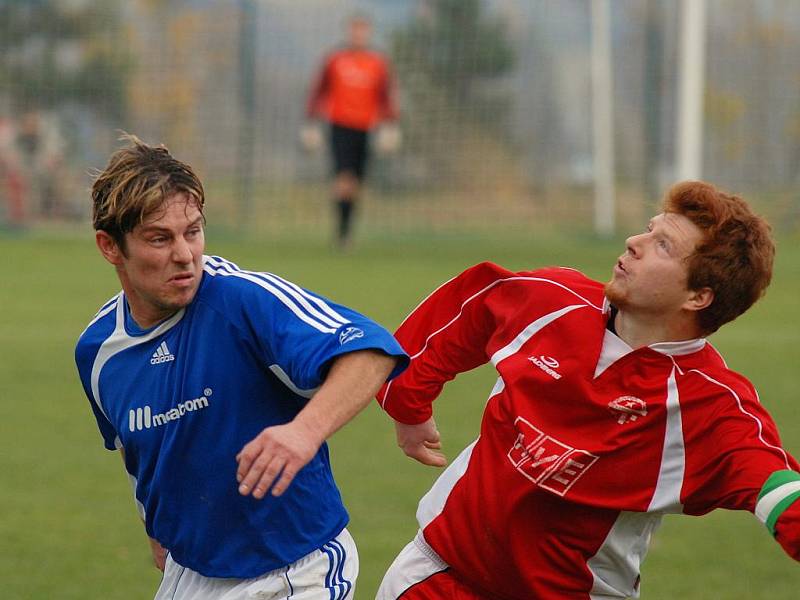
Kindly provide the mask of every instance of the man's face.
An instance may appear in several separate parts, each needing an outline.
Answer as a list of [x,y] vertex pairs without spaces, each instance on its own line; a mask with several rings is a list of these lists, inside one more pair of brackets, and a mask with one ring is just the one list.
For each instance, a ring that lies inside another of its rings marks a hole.
[[143,328],[149,327],[173,314],[190,303],[196,294],[202,275],[202,258],[204,250],[203,218],[195,200],[185,193],[177,193],[166,200],[162,208],[125,235],[125,253],[115,244],[109,249],[105,232],[98,232],[98,245],[106,258],[115,265],[135,321]]
[[349,41],[351,46],[358,48],[364,48],[369,45],[371,38],[372,28],[369,21],[362,19],[355,19],[349,23]]
[[686,305],[693,293],[687,288],[688,268],[688,259],[703,238],[703,232],[685,216],[673,213],[663,213],[651,219],[645,232],[626,239],[626,251],[619,259],[613,270],[612,279],[605,285],[606,298],[619,309],[666,316],[677,313]]

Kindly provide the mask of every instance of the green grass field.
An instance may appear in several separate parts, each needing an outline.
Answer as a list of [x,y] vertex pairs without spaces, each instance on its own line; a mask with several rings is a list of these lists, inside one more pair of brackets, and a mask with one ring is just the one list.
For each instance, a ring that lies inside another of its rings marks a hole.
[[[76,377],[72,355],[74,342],[96,309],[119,288],[111,268],[99,258],[88,230],[84,237],[34,235],[0,238],[0,254],[8,258],[0,291],[0,563],[0,596],[4,599],[117,599],[152,598],[161,575],[151,565],[148,547],[119,457],[104,450],[90,410]],[[332,255],[324,243],[298,240],[240,242],[208,235],[207,251],[228,257],[245,268],[272,271],[362,311],[393,330],[409,310],[434,287],[473,262],[489,259],[515,270],[556,263],[578,267],[591,276],[607,279],[622,242],[599,242],[588,237],[542,237],[527,239],[432,238],[368,239],[349,256]],[[671,517],[657,534],[643,570],[642,597],[648,600],[665,599],[797,599],[800,595],[800,566],[789,559],[750,514],[719,512],[703,518]],[[331,440],[335,474],[351,514],[350,528],[360,546],[361,572],[356,596],[360,600],[372,598],[385,568],[416,531],[414,516],[417,501],[438,473],[405,458],[396,447],[390,422],[374,404]],[[800,363],[800,322],[797,311],[800,294],[800,250],[797,238],[781,242],[774,283],[766,299],[741,319],[713,337],[732,367],[750,376],[779,425],[787,449],[800,456],[800,416],[796,377]],[[495,377],[488,367],[463,375],[448,386],[437,404],[437,417],[448,457],[453,457],[476,436],[483,404]]]

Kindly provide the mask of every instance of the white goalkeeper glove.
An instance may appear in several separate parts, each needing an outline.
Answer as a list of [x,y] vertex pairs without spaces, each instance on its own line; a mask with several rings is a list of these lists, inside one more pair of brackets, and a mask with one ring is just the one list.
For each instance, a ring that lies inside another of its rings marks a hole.
[[376,137],[376,148],[379,154],[392,154],[398,152],[402,144],[402,134],[400,128],[394,123],[385,123],[378,129]]
[[302,127],[300,133],[300,142],[302,147],[306,152],[313,153],[319,151],[323,144],[323,136],[322,129],[319,123],[315,122],[309,122]]

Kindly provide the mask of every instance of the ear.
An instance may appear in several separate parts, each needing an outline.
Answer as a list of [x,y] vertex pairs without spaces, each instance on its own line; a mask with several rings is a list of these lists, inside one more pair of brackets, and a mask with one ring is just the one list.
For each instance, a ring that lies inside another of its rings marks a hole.
[[691,311],[699,311],[704,309],[711,305],[714,299],[714,293],[712,289],[708,287],[704,287],[697,290],[690,290],[689,295],[683,306],[684,309]]
[[110,263],[115,266],[120,266],[123,262],[123,254],[119,246],[112,236],[106,232],[99,229],[96,233],[96,244],[103,257]]

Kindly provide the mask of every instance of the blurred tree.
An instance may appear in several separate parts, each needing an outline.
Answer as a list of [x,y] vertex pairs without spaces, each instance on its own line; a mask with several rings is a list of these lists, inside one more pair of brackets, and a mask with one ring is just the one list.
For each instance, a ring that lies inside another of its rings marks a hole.
[[481,0],[426,0],[421,3],[415,19],[405,28],[394,33],[393,52],[399,69],[421,70],[451,95],[459,97],[470,93],[473,82],[480,78],[492,78],[509,72],[514,63],[514,51],[507,37],[506,24],[500,18],[488,16],[483,13]]
[[0,95],[16,109],[46,109],[70,101],[88,106],[111,117],[118,117],[125,113],[125,81],[130,68],[130,57],[114,32],[120,31],[121,13],[119,0],[111,0],[101,3],[84,0],[0,0]]
[[499,16],[487,14],[483,0],[420,0],[411,22],[393,31],[391,52],[400,83],[405,129],[407,133],[406,155],[417,159],[417,179],[435,179],[447,172],[466,187],[480,194],[471,175],[481,171],[476,166],[489,161],[505,172],[497,177],[513,187],[519,184],[515,154],[511,148],[507,124],[513,93],[502,77],[510,73],[515,63],[515,50],[509,38],[506,22]]

